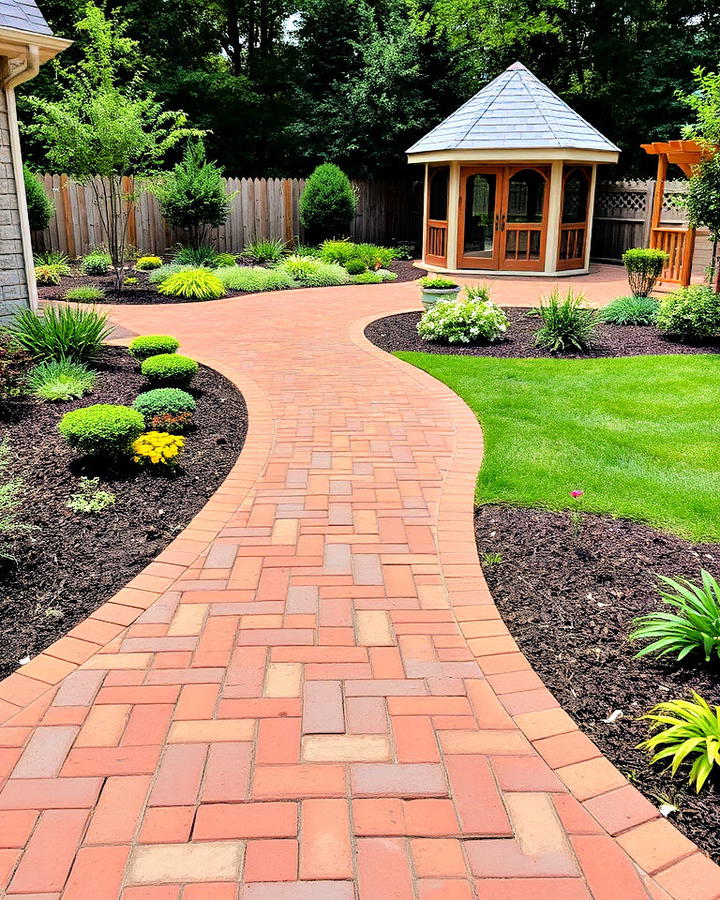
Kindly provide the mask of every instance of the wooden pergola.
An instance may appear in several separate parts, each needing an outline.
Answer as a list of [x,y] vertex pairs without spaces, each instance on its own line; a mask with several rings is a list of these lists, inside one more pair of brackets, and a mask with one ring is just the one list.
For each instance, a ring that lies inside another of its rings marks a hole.
[[694,228],[680,225],[670,226],[661,224],[667,174],[669,164],[676,164],[688,178],[692,177],[694,170],[704,158],[711,154],[696,141],[688,140],[673,140],[664,142],[656,142],[640,145],[647,153],[658,157],[658,166],[650,229],[650,247],[663,250],[669,254],[669,260],[658,281],[686,286],[690,283],[696,233]]

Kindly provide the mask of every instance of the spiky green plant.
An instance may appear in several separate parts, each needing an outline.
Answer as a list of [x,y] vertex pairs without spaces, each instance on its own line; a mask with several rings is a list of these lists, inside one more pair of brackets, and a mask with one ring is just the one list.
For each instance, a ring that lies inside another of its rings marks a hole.
[[673,777],[684,762],[693,759],[688,778],[698,793],[716,765],[720,763],[720,707],[711,708],[703,698],[693,691],[693,701],[678,699],[660,703],[640,719],[649,720],[651,730],[657,732],[638,745],[638,749],[645,749],[653,753],[652,763],[669,760]]
[[225,287],[216,274],[209,269],[202,267],[182,270],[170,275],[159,285],[158,290],[161,294],[192,300],[211,300],[221,298],[225,293]]
[[17,343],[38,359],[59,359],[68,358],[77,361],[87,361],[95,357],[100,351],[103,343],[112,331],[112,326],[108,325],[108,315],[94,310],[62,305],[58,306],[46,306],[39,315],[29,309],[23,309],[17,312],[7,329]]
[[555,288],[536,310],[542,323],[535,335],[536,344],[552,353],[561,353],[571,351],[584,351],[590,346],[597,319],[595,310],[583,307],[584,295],[575,295],[572,289],[568,290],[565,297],[561,299],[559,291]]
[[280,239],[263,239],[252,242],[246,246],[243,252],[244,256],[258,263],[275,263],[280,261],[284,254],[286,245],[284,241]]
[[652,325],[656,323],[659,304],[657,300],[648,296],[636,295],[631,296],[618,297],[600,311],[599,318],[604,322],[621,326],[638,325]]
[[34,255],[34,265],[40,267],[50,267],[55,269],[61,276],[69,275],[71,270],[68,257],[63,251],[54,250],[39,252]]
[[178,265],[188,265],[196,268],[203,267],[213,268],[216,264],[218,254],[214,247],[207,245],[201,245],[197,247],[190,246],[178,248],[173,255],[172,262]]
[[713,655],[720,657],[720,585],[710,573],[703,569],[701,573],[702,584],[698,585],[685,578],[674,579],[664,576],[659,576],[660,583],[668,586],[669,590],[659,589],[660,595],[664,603],[674,608],[677,612],[657,611],[635,619],[633,623],[636,627],[629,637],[630,641],[647,640],[653,641],[637,653],[638,657],[656,653],[660,657],[675,653],[679,662],[693,651],[703,652],[706,662],[710,661]]
[[65,358],[55,360],[45,360],[31,369],[27,376],[26,383],[32,394],[39,399],[54,402],[65,401],[81,397],[92,389],[94,385],[96,374],[81,363]]

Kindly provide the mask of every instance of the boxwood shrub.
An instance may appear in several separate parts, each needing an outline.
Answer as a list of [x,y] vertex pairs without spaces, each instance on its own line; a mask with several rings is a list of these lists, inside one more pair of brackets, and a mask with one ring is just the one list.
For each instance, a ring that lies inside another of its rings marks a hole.
[[660,301],[657,317],[657,324],[661,332],[691,341],[706,339],[714,336],[720,329],[720,296],[706,285],[693,285],[679,289],[663,297]]
[[188,357],[174,353],[167,353],[148,357],[142,362],[141,371],[150,383],[160,386],[186,386],[190,384],[198,370],[198,362]]
[[138,395],[133,403],[133,407],[147,419],[155,415],[170,414],[175,415],[188,412],[193,413],[196,409],[196,403],[193,397],[187,392],[178,388],[166,387],[168,388],[159,388],[144,392]]
[[159,354],[175,353],[180,345],[178,340],[172,336],[164,335],[145,335],[134,338],[129,345],[129,352],[136,359],[141,361],[151,356]]
[[97,404],[68,412],[63,417],[58,426],[60,433],[74,449],[80,450],[83,454],[99,456],[116,457],[121,456],[128,452],[134,440],[144,431],[145,423],[143,416],[136,410],[126,406],[109,404]]

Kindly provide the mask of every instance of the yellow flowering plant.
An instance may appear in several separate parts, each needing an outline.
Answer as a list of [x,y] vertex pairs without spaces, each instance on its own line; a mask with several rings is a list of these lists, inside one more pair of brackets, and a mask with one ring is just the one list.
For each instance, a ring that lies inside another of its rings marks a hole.
[[185,439],[181,436],[158,431],[150,431],[140,435],[132,444],[133,454],[133,461],[140,464],[163,465],[174,465],[184,448]]

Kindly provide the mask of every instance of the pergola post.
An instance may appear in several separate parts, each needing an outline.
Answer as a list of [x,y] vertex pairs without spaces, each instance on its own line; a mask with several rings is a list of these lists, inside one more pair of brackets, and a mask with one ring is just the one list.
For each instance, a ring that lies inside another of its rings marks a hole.
[[545,260],[544,269],[546,273],[551,274],[556,271],[559,250],[560,228],[560,221],[562,210],[563,173],[563,160],[554,160],[551,165],[546,240]]
[[446,248],[447,258],[447,267],[451,272],[457,268],[457,260],[459,225],[458,219],[460,206],[460,162],[451,162],[450,167],[448,190],[447,227],[447,244]]

